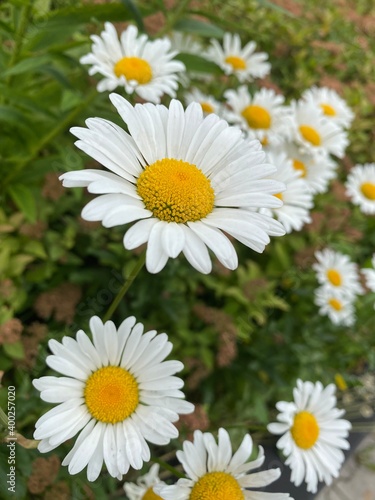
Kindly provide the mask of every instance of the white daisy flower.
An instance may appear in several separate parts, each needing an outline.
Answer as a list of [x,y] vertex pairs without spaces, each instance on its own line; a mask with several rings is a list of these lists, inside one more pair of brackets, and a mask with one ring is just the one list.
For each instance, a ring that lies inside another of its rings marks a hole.
[[159,445],[165,445],[178,436],[178,432],[174,424],[181,414],[191,413],[195,406],[183,400],[184,394],[179,390],[183,385],[183,380],[173,375],[184,368],[180,361],[163,361],[173,348],[165,333],[156,336],[156,331],[143,332],[144,326],[133,317],[126,318],[117,330],[111,320],[103,324],[97,316],[90,319],[93,343],[81,329],[75,339],[64,337],[61,344],[55,340],[49,340],[49,347],[53,353],[45,359],[49,367],[61,373],[63,377],[48,376],[33,380],[33,384],[41,393],[41,400],[60,404],[46,413],[37,421],[34,438],[40,441],[38,448],[43,453],[51,451],[80,432],[75,444],[63,461],[71,474],[75,474],[87,467],[88,481],[94,481],[99,475],[104,461],[110,475],[119,479],[132,467],[139,470],[150,458],[150,450],[146,441]]
[[297,380],[297,387],[293,390],[294,402],[279,401],[275,406],[280,412],[277,417],[278,422],[269,424],[268,429],[270,433],[283,436],[277,441],[277,446],[287,456],[286,463],[292,470],[291,480],[297,487],[305,480],[307,484],[307,491],[313,493],[317,491],[318,481],[322,481],[329,485],[334,477],[338,476],[344,457],[343,449],[349,449],[350,445],[346,439],[351,426],[350,422],[340,418],[345,412],[336,408],[335,385],[331,384],[324,388],[320,382],[313,383]]
[[286,188],[281,183],[267,178],[275,171],[275,167],[265,162],[265,155],[259,143],[246,141],[238,128],[230,126],[213,113],[204,118],[201,106],[194,102],[185,111],[179,101],[172,100],[169,108],[149,104],[132,106],[119,95],[112,94],[111,99],[127,126],[129,134],[113,123],[97,118],[86,120],[87,128],[73,128],[72,133],[78,137],[77,146],[112,171],[84,170],[66,173],[60,177],[66,187],[87,186],[89,192],[101,195],[88,203],[81,214],[85,220],[101,221],[106,228],[137,221],[125,234],[124,247],[131,250],[147,242],[146,265],[149,272],[156,273],[163,269],[169,258],[175,258],[182,252],[193,267],[203,273],[209,273],[212,266],[207,247],[211,249],[226,268],[235,269],[238,264],[236,251],[224,231],[254,250],[261,253],[270,240],[269,236],[286,234],[280,223],[267,216],[249,211],[263,207],[274,208],[282,204],[274,195]]
[[293,168],[292,163],[283,152],[279,153],[269,151],[267,156],[269,161],[277,167],[277,172],[271,177],[274,179],[284,183],[286,186],[286,190],[275,195],[284,202],[281,207],[273,209],[261,209],[260,212],[270,215],[274,214],[283,225],[287,233],[291,233],[293,230],[300,231],[305,223],[311,222],[309,212],[313,205],[313,196],[306,182],[301,178],[301,174]]
[[352,326],[355,321],[355,315],[353,301],[352,297],[348,298],[343,296],[335,290],[323,286],[315,290],[315,304],[320,307],[319,312],[321,316],[328,316],[332,323],[337,325]]
[[115,27],[111,23],[107,22],[104,30],[100,36],[94,35],[90,38],[94,41],[91,52],[80,59],[81,64],[88,64],[92,65],[89,71],[90,75],[98,73],[105,77],[96,85],[99,92],[114,90],[117,86],[123,86],[128,94],[137,93],[142,99],[159,104],[162,95],[167,94],[173,98],[178,87],[178,72],[186,71],[183,63],[172,58],[178,53],[171,50],[171,41],[166,38],[150,41],[145,33],[138,36],[138,31],[136,27],[131,25],[122,33],[119,40]]
[[318,262],[313,264],[313,268],[317,274],[317,278],[319,283],[328,289],[336,291],[340,296],[349,298],[359,294],[363,294],[363,289],[359,281],[358,269],[356,264],[350,261],[348,256],[327,248],[323,250],[315,252],[315,256]]
[[124,489],[127,496],[129,500],[162,500],[160,496],[155,493],[153,487],[157,485],[157,484],[162,485],[166,483],[161,482],[159,478],[159,464],[153,464],[150,469],[148,473],[142,476],[137,479],[137,484],[128,482],[124,483]]
[[284,150],[288,158],[292,160],[294,169],[301,173],[301,177],[305,180],[313,194],[326,192],[328,188],[329,182],[337,176],[337,165],[327,153],[323,153],[318,156],[306,151],[302,152],[298,146],[291,142],[288,142],[279,147]]
[[227,113],[227,120],[239,124],[248,134],[249,138],[255,138],[259,140],[263,146],[270,145],[274,146],[283,142],[291,131],[292,125],[289,108],[283,105],[284,101],[284,97],[275,93],[272,89],[267,89],[263,88],[251,96],[246,86],[241,86],[236,90],[228,90],[223,93],[232,111]]
[[366,282],[366,286],[373,292],[375,292],[375,252],[372,257],[372,264],[373,268],[364,268],[361,270],[363,275],[365,276]]
[[179,479],[175,486],[157,485],[154,490],[165,500],[261,500],[265,499],[282,500],[290,498],[288,493],[265,493],[249,490],[246,488],[261,488],[270,484],[280,477],[280,469],[272,469],[254,473],[249,473],[262,465],[265,459],[263,449],[259,446],[259,456],[254,460],[249,462],[248,460],[252,452],[253,444],[250,434],[246,434],[236,453],[232,456],[232,448],[229,433],[221,427],[218,434],[218,444],[211,433],[194,432],[194,442],[187,441],[183,442],[183,451],[177,451],[177,457],[181,463],[187,475],[187,479]]
[[238,34],[225,33],[223,39],[223,48],[216,39],[211,39],[211,46],[207,49],[206,57],[214,62],[223,69],[224,73],[228,75],[234,74],[240,82],[252,81],[255,78],[262,78],[269,74],[272,66],[267,62],[268,56],[265,52],[255,52],[256,46],[255,42],[251,41],[242,48],[241,40]]
[[347,189],[346,193],[351,199],[354,204],[359,206],[362,213],[369,214],[375,214],[375,163],[367,163],[363,165],[357,165],[351,169],[345,184]]
[[222,115],[222,104],[215,99],[211,96],[205,94],[196,88],[192,88],[191,90],[184,95],[186,105],[192,104],[190,103],[195,102],[200,104],[205,115],[212,113],[214,113],[220,116]]
[[345,101],[345,100],[340,97],[337,92],[332,89],[325,87],[318,88],[320,87],[313,86],[305,91],[302,95],[303,100],[321,109],[326,119],[333,122],[342,127],[349,128],[354,118],[354,114]]
[[346,131],[342,130],[339,126],[334,123],[327,121],[324,117],[322,110],[310,103],[301,100],[292,102],[291,107],[294,118],[294,138],[302,150],[315,154],[328,153],[332,154],[340,158],[344,156],[346,147],[349,143]]
[[203,47],[201,43],[197,39],[191,35],[178,31],[173,31],[169,36],[171,43],[172,49],[178,52],[198,55],[202,56],[203,51]]

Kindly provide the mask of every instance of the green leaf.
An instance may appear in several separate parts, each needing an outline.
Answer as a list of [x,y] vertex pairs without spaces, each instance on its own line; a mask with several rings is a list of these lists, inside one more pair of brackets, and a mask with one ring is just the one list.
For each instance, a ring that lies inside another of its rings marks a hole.
[[10,358],[15,359],[23,359],[25,358],[25,354],[23,346],[23,344],[19,341],[11,344],[3,344],[4,351]]
[[180,53],[174,58],[179,60],[184,63],[188,71],[208,73],[220,75],[222,72],[220,68],[214,63],[194,54]]
[[37,217],[37,210],[35,197],[33,195],[31,190],[26,186],[22,184],[16,184],[9,187],[8,191],[12,199],[17,206],[22,212],[25,216],[30,222],[35,222]]
[[191,18],[185,18],[179,20],[173,27],[173,29],[191,34],[199,35],[205,37],[209,37],[220,38],[224,36],[224,31],[220,28],[213,24],[195,19]]
[[13,75],[19,75],[30,71],[34,71],[42,66],[43,66],[50,62],[50,57],[46,55],[38,56],[28,58],[21,61],[11,68],[5,71],[2,76],[5,77]]
[[139,9],[135,3],[131,0],[121,0],[125,7],[132,15],[140,31],[145,31],[144,25],[141,13]]

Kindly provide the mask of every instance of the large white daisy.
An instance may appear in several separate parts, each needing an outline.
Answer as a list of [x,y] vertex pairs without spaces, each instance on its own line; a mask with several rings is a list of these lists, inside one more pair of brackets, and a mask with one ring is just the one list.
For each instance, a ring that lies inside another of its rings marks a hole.
[[351,262],[349,256],[343,254],[327,248],[325,250],[315,252],[315,256],[318,262],[313,264],[312,268],[316,271],[318,282],[325,287],[335,291],[343,297],[351,297],[363,293],[363,289],[359,281],[358,267],[355,263]]
[[283,436],[277,441],[277,446],[287,456],[286,463],[292,470],[291,480],[297,487],[305,480],[307,484],[307,491],[316,493],[319,480],[330,484],[333,478],[338,476],[344,457],[343,449],[349,449],[350,445],[346,439],[351,426],[350,422],[340,418],[345,412],[336,408],[335,385],[331,384],[324,388],[320,382],[313,383],[297,380],[297,387],[293,389],[294,402],[279,401],[275,406],[280,412],[277,417],[278,422],[269,424],[268,429],[270,433]]
[[63,377],[47,376],[33,380],[33,384],[41,393],[42,400],[59,405],[45,413],[37,422],[34,438],[40,441],[38,448],[41,452],[48,452],[80,433],[72,449],[64,459],[63,465],[68,465],[70,474],[75,474],[87,467],[88,481],[94,481],[99,475],[104,462],[111,476],[120,478],[132,467],[139,470],[150,458],[150,450],[147,441],[159,445],[165,445],[178,436],[178,432],[173,423],[177,421],[180,414],[192,413],[194,406],[183,400],[184,395],[180,390],[184,382],[173,374],[184,369],[180,361],[163,361],[173,348],[165,333],[156,336],[156,331],[143,332],[144,326],[133,317],[126,318],[117,330],[111,320],[103,324],[97,316],[90,319],[93,343],[81,329],[75,339],[64,337],[61,344],[55,340],[49,340],[49,347],[53,354],[47,357],[46,361],[49,367],[61,373]]
[[277,480],[281,473],[279,469],[272,469],[254,473],[249,473],[262,465],[265,458],[261,446],[257,459],[248,462],[253,447],[252,440],[249,434],[245,436],[240,446],[233,456],[229,433],[221,427],[218,434],[218,444],[211,433],[194,432],[194,442],[187,441],[183,442],[183,451],[178,451],[177,456],[187,475],[187,479],[179,479],[177,483],[171,486],[157,485],[154,490],[165,500],[261,500],[265,499],[276,500],[282,500],[290,498],[288,493],[264,493],[251,490],[246,488],[261,488]]
[[320,307],[319,312],[321,316],[328,316],[332,323],[339,325],[350,326],[354,324],[355,320],[355,314],[353,302],[353,298],[344,296],[335,290],[323,286],[316,289],[314,293],[315,297],[315,304]]
[[253,40],[249,42],[242,48],[240,36],[237,34],[225,33],[223,39],[223,48],[216,39],[211,39],[211,45],[207,51],[206,57],[213,61],[222,68],[227,75],[234,74],[240,82],[252,81],[255,78],[262,78],[269,74],[272,66],[267,62],[268,56],[265,52],[255,52],[256,44]]
[[154,491],[154,486],[165,484],[160,481],[159,476],[159,464],[153,464],[150,468],[149,472],[138,478],[136,484],[128,482],[124,483],[124,489],[127,496],[129,500],[163,500]]
[[275,208],[283,203],[273,195],[284,190],[285,186],[278,182],[267,178],[275,172],[275,167],[267,163],[259,142],[246,141],[238,128],[230,126],[213,113],[204,118],[201,106],[194,102],[185,111],[179,101],[172,100],[169,108],[149,104],[132,106],[119,95],[112,94],[111,99],[127,126],[130,134],[111,122],[97,118],[87,120],[87,128],[73,128],[72,132],[78,137],[77,146],[112,171],[84,170],[66,173],[60,177],[66,187],[87,186],[89,192],[101,195],[87,204],[82,213],[84,220],[101,221],[106,228],[137,221],[125,234],[124,245],[126,249],[133,249],[147,242],[146,265],[150,273],[158,273],[170,258],[175,258],[182,252],[193,267],[204,274],[211,271],[211,262],[207,248],[211,249],[226,268],[235,269],[238,264],[236,251],[224,231],[254,250],[261,253],[270,240],[269,235],[280,235],[285,233],[282,225],[270,217],[250,211],[263,207]]
[[349,128],[354,118],[354,114],[345,101],[332,89],[325,87],[318,88],[320,87],[313,86],[302,93],[302,99],[321,109],[326,119],[335,123],[345,128]]
[[136,93],[142,98],[151,102],[158,103],[163,94],[167,94],[174,98],[178,85],[178,73],[184,71],[185,67],[183,63],[172,58],[178,53],[171,50],[171,43],[168,38],[158,39],[151,42],[145,34],[138,35],[137,27],[131,25],[122,33],[119,40],[115,27],[111,23],[107,22],[104,30],[100,36],[95,35],[91,37],[93,41],[92,51],[80,59],[81,64],[88,64],[92,65],[89,71],[90,75],[98,73],[105,77],[97,85],[98,92],[111,91],[119,86],[123,86],[128,94]]
[[310,210],[313,206],[313,197],[312,193],[304,179],[301,177],[301,173],[293,168],[292,160],[291,162],[284,153],[278,153],[269,151],[268,154],[268,160],[277,167],[277,172],[271,177],[274,179],[284,183],[286,185],[286,189],[283,193],[279,193],[275,195],[283,201],[282,207],[271,209],[262,209],[259,211],[270,215],[274,214],[283,225],[287,233],[301,230],[304,225],[312,221],[309,214]]
[[366,214],[375,214],[375,163],[367,163],[363,165],[357,165],[351,169],[346,182],[347,194],[351,199],[354,204],[359,206],[361,211]]
[[289,108],[283,105],[284,101],[284,97],[275,93],[272,89],[263,88],[251,96],[246,86],[241,86],[236,90],[228,90],[223,93],[231,110],[227,115],[227,120],[238,124],[248,133],[249,137],[258,139],[264,146],[269,145],[275,146],[286,140],[292,132],[292,124]]

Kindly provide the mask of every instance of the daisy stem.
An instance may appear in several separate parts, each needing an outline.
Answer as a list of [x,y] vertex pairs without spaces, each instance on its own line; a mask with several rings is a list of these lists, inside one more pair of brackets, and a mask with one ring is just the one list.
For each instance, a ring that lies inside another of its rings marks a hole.
[[146,257],[146,249],[140,255],[136,263],[130,272],[124,284],[113,301],[103,318],[103,322],[104,322],[110,319],[117,308],[122,299],[130,287],[136,277],[144,265]]
[[175,476],[179,478],[185,478],[185,475],[179,471],[174,467],[169,464],[158,458],[150,458],[151,462],[157,463],[167,470],[169,471]]
[[1,408],[0,409],[0,423],[3,427],[7,429],[8,427],[8,420],[7,416]]

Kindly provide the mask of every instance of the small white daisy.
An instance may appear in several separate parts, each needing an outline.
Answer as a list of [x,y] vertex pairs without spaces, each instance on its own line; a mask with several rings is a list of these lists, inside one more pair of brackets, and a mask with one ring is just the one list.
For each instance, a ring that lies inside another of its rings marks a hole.
[[335,290],[323,286],[315,290],[315,304],[320,307],[319,312],[321,316],[328,316],[332,323],[339,325],[352,326],[355,321],[355,315],[353,301],[352,297],[348,298],[343,296]]
[[363,165],[357,165],[351,169],[346,182],[347,194],[355,205],[358,205],[362,213],[369,214],[375,214],[375,163],[367,163]]
[[269,151],[267,155],[269,161],[277,167],[277,172],[271,177],[274,179],[284,183],[286,186],[286,190],[275,195],[283,201],[283,206],[273,209],[261,209],[260,212],[270,215],[274,214],[283,225],[287,233],[301,230],[304,224],[311,222],[309,212],[313,205],[313,197],[312,193],[304,179],[301,178],[300,172],[295,170],[292,163],[283,152],[277,153]]
[[250,434],[246,434],[240,446],[233,456],[232,447],[228,432],[220,427],[218,435],[218,444],[211,433],[194,432],[194,442],[187,441],[183,442],[183,451],[177,451],[177,457],[181,463],[187,475],[187,479],[179,479],[175,485],[169,486],[157,485],[154,490],[165,500],[261,500],[265,499],[280,500],[290,499],[289,494],[285,493],[264,493],[250,490],[246,488],[263,488],[278,479],[281,473],[279,469],[271,469],[253,473],[249,473],[263,464],[265,458],[262,447],[259,447],[259,456],[254,460],[249,462],[248,460],[252,452],[253,444]]
[[280,412],[277,417],[278,422],[269,424],[268,429],[270,433],[283,436],[277,441],[277,446],[287,456],[286,463],[292,470],[291,480],[297,487],[305,480],[307,484],[307,491],[313,493],[317,491],[318,482],[322,481],[329,485],[334,477],[338,476],[344,457],[343,449],[348,450],[350,446],[346,438],[351,427],[350,421],[339,418],[346,412],[336,408],[335,385],[331,384],[324,388],[320,382],[315,383],[298,380],[293,392],[294,402],[279,401],[275,406]]
[[283,142],[291,132],[292,126],[289,107],[283,106],[284,101],[284,97],[275,93],[272,89],[267,89],[263,88],[251,96],[246,86],[241,86],[236,90],[228,90],[223,93],[232,111],[226,114],[228,121],[239,124],[248,134],[249,138],[255,138],[259,140],[263,146],[270,145],[274,146]]
[[216,39],[211,39],[211,45],[207,51],[206,57],[214,62],[223,69],[224,73],[228,75],[234,74],[240,82],[252,81],[255,78],[262,78],[269,74],[272,66],[267,62],[268,56],[265,52],[255,52],[256,46],[255,42],[251,41],[242,48],[241,40],[238,34],[225,33],[223,39],[223,48]]
[[178,53],[171,50],[171,41],[166,38],[150,41],[145,33],[138,36],[138,31],[136,27],[131,25],[122,33],[119,40],[115,27],[111,23],[105,22],[105,29],[100,36],[95,35],[91,37],[93,41],[92,51],[80,59],[81,64],[88,64],[92,65],[89,71],[90,75],[98,73],[105,77],[96,85],[99,92],[114,90],[117,86],[123,86],[128,94],[136,93],[142,98],[150,102],[159,103],[163,94],[167,94],[174,98],[178,85],[178,73],[186,70],[183,63],[172,58]]
[[359,281],[359,277],[357,265],[355,263],[351,262],[349,256],[343,254],[327,248],[323,250],[315,252],[315,256],[318,262],[313,264],[312,268],[316,271],[318,282],[326,288],[336,291],[340,296],[349,298],[359,294],[363,294],[363,289]]
[[159,464],[153,464],[150,469],[148,473],[142,476],[137,479],[137,484],[128,482],[124,483],[124,489],[127,496],[129,500],[162,500],[160,496],[155,493],[153,487],[157,485],[157,484],[162,485],[166,483],[161,482],[159,478]]
[[364,268],[361,270],[363,275],[365,276],[366,282],[366,286],[373,292],[375,292],[375,252],[372,257],[372,268]]
[[302,151],[306,151],[315,154],[320,154],[324,152],[332,154],[340,158],[344,157],[345,150],[349,143],[346,131],[342,130],[339,126],[334,123],[327,121],[324,117],[322,110],[310,103],[309,104],[302,100],[298,101],[292,101],[291,108],[294,118],[294,139],[299,144]]
[[192,102],[196,102],[200,104],[205,115],[212,113],[214,113],[220,116],[222,115],[222,104],[215,99],[211,96],[205,94],[196,88],[192,88],[191,91],[184,94],[186,106],[192,103]]
[[254,250],[261,253],[270,240],[269,235],[285,235],[283,227],[275,219],[248,210],[266,207],[275,208],[283,203],[273,195],[284,190],[283,184],[267,178],[273,174],[275,167],[265,162],[265,154],[257,141],[250,142],[244,139],[240,129],[230,126],[213,113],[204,117],[200,104],[192,103],[185,111],[179,101],[172,100],[169,108],[148,104],[132,106],[119,95],[111,94],[111,99],[127,126],[129,134],[113,123],[99,118],[86,120],[87,128],[73,128],[72,133],[78,137],[77,146],[112,171],[84,170],[65,173],[60,178],[66,187],[87,186],[89,192],[101,195],[88,203],[81,213],[84,220],[101,221],[106,228],[137,221],[124,235],[124,247],[131,250],[147,242],[146,265],[149,272],[156,273],[163,269],[169,258],[175,258],[182,252],[193,267],[203,273],[209,273],[212,266],[207,247],[211,249],[226,268],[235,269],[238,264],[236,250],[224,231]]
[[48,376],[33,380],[33,385],[41,392],[40,399],[52,403],[59,403],[57,407],[50,410],[37,421],[34,438],[40,441],[38,448],[43,453],[48,452],[80,433],[72,449],[64,459],[63,465],[68,465],[69,474],[75,474],[87,467],[88,481],[94,481],[99,475],[104,461],[110,475],[119,479],[132,467],[139,470],[150,458],[150,450],[146,441],[159,445],[165,445],[178,436],[178,432],[174,424],[181,414],[191,413],[195,406],[183,400],[184,394],[179,390],[183,385],[183,380],[173,375],[184,368],[180,361],[164,361],[173,348],[165,333],[158,335],[156,331],[143,332],[144,326],[133,317],[126,318],[117,330],[111,320],[103,324],[98,317],[93,317],[90,321],[93,343],[81,329],[75,339],[64,337],[61,344],[55,340],[49,340],[49,348],[54,353],[46,358],[49,367],[61,373],[63,377]]
[[354,114],[345,101],[332,89],[325,87],[318,88],[320,87],[313,86],[302,94],[302,99],[307,102],[321,109],[326,119],[333,122],[342,127],[349,128],[354,118]]
[[201,43],[197,39],[191,35],[178,31],[173,31],[169,36],[171,44],[173,50],[177,51],[179,53],[184,53],[193,54],[197,55],[202,56],[203,51],[203,47]]

